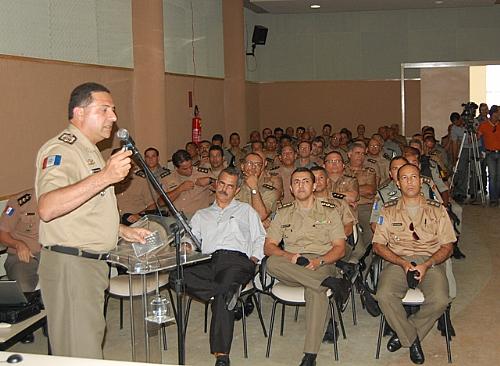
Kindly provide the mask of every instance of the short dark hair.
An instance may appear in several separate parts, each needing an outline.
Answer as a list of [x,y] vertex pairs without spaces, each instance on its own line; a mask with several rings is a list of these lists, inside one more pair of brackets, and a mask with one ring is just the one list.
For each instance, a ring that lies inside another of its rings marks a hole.
[[304,133],[306,129],[305,128],[305,127],[300,126],[296,128],[296,132],[298,130],[302,130]]
[[277,139],[275,135],[270,135],[265,138],[265,142],[266,142],[270,139],[273,139],[277,141]]
[[397,161],[402,160],[405,162],[405,165],[410,163],[408,161],[404,156],[399,155],[394,157],[393,157],[390,162],[389,167],[389,169],[391,169],[393,164],[393,162]]
[[318,165],[311,167],[310,170],[311,172],[320,171],[326,175],[328,178],[328,173],[324,167],[320,166],[316,166]]
[[172,156],[172,162],[177,169],[180,165],[181,164],[186,161],[191,161],[192,159],[190,155],[186,150],[180,149],[181,150],[177,150]]
[[159,152],[156,148],[152,147],[148,147],[144,152],[144,155],[146,155],[146,153],[150,151],[154,151],[155,152],[157,156],[159,156]]
[[301,144],[305,144],[304,143],[308,144],[310,149],[312,148],[312,146],[311,142],[306,140],[301,140],[303,141],[299,141],[297,145],[297,148],[299,148]]
[[237,136],[239,139],[240,135],[236,132],[233,132],[232,134],[231,132],[230,139],[234,136]]
[[207,144],[212,145],[210,141],[206,140],[201,140],[203,141],[200,141],[198,145],[204,143],[209,143]]
[[224,140],[223,136],[220,134],[214,134],[212,138],[212,142],[215,141],[220,141],[221,143],[222,144]]
[[409,155],[416,156],[419,160],[420,158],[420,151],[417,149],[410,146],[405,146],[403,149],[403,156]]
[[237,182],[237,188],[241,187],[243,180],[242,175],[239,170],[234,167],[230,166],[230,167],[225,168],[219,173],[218,178],[224,173],[229,175],[238,177]]
[[317,136],[311,141],[314,142],[321,142],[324,146],[325,144],[325,139],[321,136]]
[[416,166],[410,163],[407,163],[405,164],[399,168],[399,169],[397,173],[397,178],[399,181],[400,175],[400,173],[404,167],[409,166],[413,167],[414,168],[418,171],[420,177],[420,169]]
[[94,82],[89,82],[80,85],[73,89],[71,93],[68,105],[68,118],[70,121],[73,117],[73,109],[76,107],[85,107],[92,103],[93,100],[92,93],[97,92],[105,92],[110,94],[109,89],[102,85]]
[[278,127],[274,129],[274,134],[276,134],[278,132],[284,133],[284,130],[282,128]]
[[285,134],[281,136],[280,141],[281,144],[281,141],[286,140],[284,139],[291,141],[292,139],[290,135],[286,134]]
[[315,177],[311,170],[309,168],[305,167],[297,167],[292,173],[290,179],[290,184],[291,184],[294,174],[298,173],[305,172],[309,173],[311,177],[313,183],[315,183]]
[[327,154],[325,156],[324,161],[325,163],[327,159],[331,154],[335,154],[339,156],[342,161],[344,161],[344,159],[342,155],[339,151],[333,150],[331,151]]
[[221,146],[217,145],[212,145],[209,149],[209,154],[212,151],[219,151],[221,154],[221,156],[224,156],[224,151]]
[[450,121],[453,122],[454,122],[460,119],[461,118],[459,113],[458,112],[454,112],[450,114]]
[[332,128],[331,124],[327,123],[325,123],[322,128],[329,127],[331,129]]

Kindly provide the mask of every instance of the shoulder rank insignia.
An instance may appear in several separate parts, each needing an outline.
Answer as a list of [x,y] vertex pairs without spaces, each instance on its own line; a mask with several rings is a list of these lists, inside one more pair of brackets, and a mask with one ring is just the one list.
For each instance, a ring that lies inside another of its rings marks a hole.
[[195,162],[191,165],[195,166],[195,167],[200,165],[200,161],[199,160]]
[[345,196],[345,194],[338,193],[334,192],[332,192],[332,197],[334,198],[343,199]]
[[392,180],[389,177],[387,180],[381,183],[379,190],[381,190],[385,188],[390,184]]
[[70,133],[62,133],[58,138],[59,140],[68,144],[73,144],[77,139],[78,138],[74,135]]
[[278,169],[281,167],[279,166],[275,166],[270,169],[269,170],[269,171],[273,171]]
[[357,177],[351,175],[345,174],[343,174],[344,177],[353,178],[353,179]]
[[21,206],[30,201],[31,198],[31,194],[24,194],[24,195],[16,199],[18,203],[20,207]]
[[432,206],[439,207],[441,206],[441,203],[437,201],[429,199],[427,199],[426,202],[427,204]]
[[163,172],[160,174],[160,178],[163,178],[171,174],[171,171],[170,170],[165,168]]
[[208,173],[209,171],[207,168],[199,167],[198,166],[197,171],[203,173]]
[[389,196],[393,196],[397,194],[397,191],[393,190],[395,191],[390,191],[388,194]]
[[426,176],[422,176],[422,182],[425,183],[430,184],[431,182],[431,178],[430,178]]
[[371,163],[376,164],[377,162],[375,159],[369,158],[366,160]]
[[391,159],[392,158],[388,155],[390,154],[384,153],[383,156],[384,158],[390,161]]
[[144,170],[141,169],[137,171],[136,170],[135,175],[136,175],[140,177],[145,178],[146,176]]
[[274,162],[274,159],[268,157],[266,158],[267,162],[272,163]]
[[282,209],[284,208],[291,207],[293,204],[293,202],[289,202],[291,203],[283,204],[282,205],[278,207],[278,209]]
[[269,184],[266,184],[266,183],[262,185],[264,188],[271,190],[275,190],[276,188],[273,186]]
[[321,205],[325,207],[334,208],[336,208],[336,205],[332,203],[325,201],[321,201]]
[[275,172],[271,172],[270,170],[269,174],[274,177],[279,175],[279,173]]
[[371,173],[375,174],[376,172],[373,168],[369,167],[364,168]]
[[395,206],[397,204],[398,200],[399,199],[396,199],[389,201],[385,203],[384,202],[384,207],[388,207]]

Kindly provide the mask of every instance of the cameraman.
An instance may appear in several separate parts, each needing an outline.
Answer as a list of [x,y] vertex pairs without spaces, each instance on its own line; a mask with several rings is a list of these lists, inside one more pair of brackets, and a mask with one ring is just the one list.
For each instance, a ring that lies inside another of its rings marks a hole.
[[460,148],[464,135],[466,131],[466,127],[462,118],[459,113],[453,112],[450,116],[450,121],[453,123],[450,134],[452,155],[453,164],[455,165],[458,158],[460,159],[457,166],[453,184],[454,184],[454,192],[453,197],[456,202],[463,203],[467,197],[467,188],[469,177],[467,173],[469,160],[472,155],[472,142],[469,134],[466,138],[465,138],[462,151],[459,157]]
[[500,118],[500,109],[497,105],[493,105],[490,109],[490,119],[479,126],[478,133],[480,137],[483,137],[484,145],[486,152],[486,161],[488,169],[490,197],[490,206],[494,207],[498,206],[500,191],[500,128],[499,124]]

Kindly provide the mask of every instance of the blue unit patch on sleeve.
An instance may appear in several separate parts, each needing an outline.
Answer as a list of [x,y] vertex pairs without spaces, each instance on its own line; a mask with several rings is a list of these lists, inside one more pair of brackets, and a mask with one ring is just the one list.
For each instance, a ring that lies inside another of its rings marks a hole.
[[44,158],[42,166],[42,169],[45,169],[52,166],[59,166],[61,163],[62,158],[61,155],[52,155]]
[[4,211],[6,215],[10,217],[11,216],[14,214],[15,210],[14,208],[10,206],[6,206],[5,210]]
[[383,216],[379,216],[377,222],[378,225],[382,225],[384,221],[384,220]]

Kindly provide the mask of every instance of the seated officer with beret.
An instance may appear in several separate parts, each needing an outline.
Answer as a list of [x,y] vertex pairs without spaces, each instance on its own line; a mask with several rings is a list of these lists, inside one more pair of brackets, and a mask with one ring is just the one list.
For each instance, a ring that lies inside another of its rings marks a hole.
[[[345,235],[341,219],[334,205],[326,201],[315,198],[314,191],[316,187],[314,174],[308,168],[297,168],[291,176],[291,189],[296,201],[280,207],[277,212],[268,230],[264,248],[265,254],[269,256],[267,263],[270,274],[289,286],[303,286],[306,303],[306,326],[304,352],[305,353],[300,366],[316,365],[316,356],[320,347],[326,326],[329,300],[326,293],[329,288],[333,290],[335,294],[341,292],[341,279],[333,278],[336,274],[335,262],[345,255]],[[278,245],[282,239],[284,243],[284,249],[280,249]]]
[[[397,175],[399,187],[402,193],[401,199],[391,201],[385,204],[379,217],[373,239],[373,250],[387,262],[381,274],[376,295],[379,305],[389,324],[395,333],[389,340],[387,347],[392,353],[402,347],[409,347],[411,360],[418,365],[424,363],[424,356],[420,343],[449,304],[449,288],[443,263],[451,256],[453,244],[456,240],[453,228],[445,208],[438,202],[425,199],[420,192],[421,179],[419,168],[411,164],[406,164],[399,169]],[[425,299],[418,312],[408,317],[401,301],[408,290],[407,272],[413,272],[418,284],[419,289],[423,292]]]

